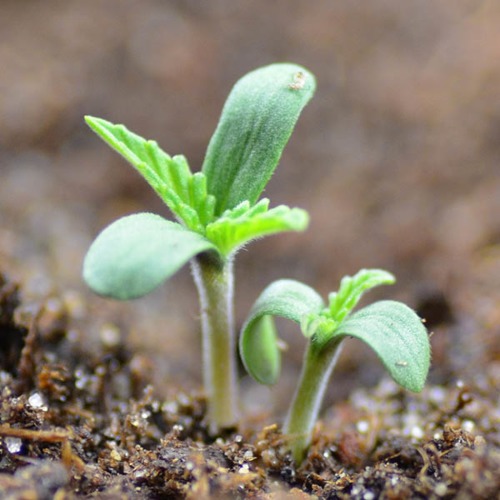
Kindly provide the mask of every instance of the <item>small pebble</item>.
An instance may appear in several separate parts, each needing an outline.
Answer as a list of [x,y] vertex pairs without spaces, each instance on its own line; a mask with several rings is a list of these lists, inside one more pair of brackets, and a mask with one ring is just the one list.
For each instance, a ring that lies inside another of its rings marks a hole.
[[120,343],[121,339],[121,335],[120,331],[117,326],[109,323],[105,323],[101,328],[99,333],[101,342],[104,347],[111,349],[117,347]]
[[470,433],[474,430],[475,426],[475,424],[473,421],[469,420],[464,420],[462,423],[462,427],[466,432]]
[[424,437],[424,433],[422,429],[418,426],[413,426],[410,432],[410,433],[412,437],[416,439],[420,439]]
[[43,411],[47,411],[48,409],[47,403],[41,394],[37,392],[34,393],[29,396],[28,400],[28,404],[33,408],[38,409]]
[[356,423],[356,427],[359,433],[365,434],[369,429],[369,424],[368,422],[364,420],[361,420]]
[[14,437],[6,437],[4,440],[5,443],[8,451],[13,454],[16,454],[20,452],[22,447],[22,441],[20,438]]
[[435,491],[436,495],[440,496],[444,496],[448,493],[447,492],[448,489],[446,484],[442,482],[439,482],[435,487]]
[[249,468],[248,464],[243,464],[238,471],[239,474],[245,474],[249,473]]

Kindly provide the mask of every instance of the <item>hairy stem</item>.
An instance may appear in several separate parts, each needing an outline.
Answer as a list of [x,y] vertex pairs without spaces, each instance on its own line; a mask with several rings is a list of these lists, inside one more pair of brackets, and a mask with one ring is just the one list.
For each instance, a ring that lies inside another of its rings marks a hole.
[[237,421],[237,391],[233,310],[233,283],[234,279],[232,261],[222,262],[218,257],[205,253],[192,260],[193,272],[200,299],[201,313],[204,384],[208,402],[208,415],[210,430],[214,433],[223,428],[229,428],[235,425]]
[[330,342],[324,346],[319,348],[310,341],[306,350],[300,380],[284,426],[284,432],[289,440],[288,445],[297,464],[301,463],[311,442],[313,429],[319,413],[327,384],[340,352],[340,340]]

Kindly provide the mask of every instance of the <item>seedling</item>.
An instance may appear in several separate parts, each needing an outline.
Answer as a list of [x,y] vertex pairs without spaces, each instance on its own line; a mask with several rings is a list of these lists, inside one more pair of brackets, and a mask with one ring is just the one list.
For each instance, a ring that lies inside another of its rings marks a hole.
[[257,238],[286,231],[303,231],[308,223],[308,214],[301,209],[282,206],[269,209],[269,200],[259,198],[276,167],[301,111],[315,91],[315,78],[305,68],[291,64],[275,64],[252,71],[238,81],[228,97],[217,127],[208,147],[201,171],[193,174],[184,156],[169,156],[153,141],[146,140],[121,125],[116,125],[99,118],[86,117],[87,123],[99,136],[133,165],[170,209],[178,222],[172,222],[156,214],[142,213],[126,216],[109,225],[96,239],[90,248],[84,262],[83,275],[86,282],[98,294],[124,300],[140,297],[152,291],[190,260],[200,299],[204,364],[204,382],[208,400],[208,417],[212,430],[233,426],[237,419],[237,397],[233,316],[233,263],[236,252],[244,245]]
[[240,341],[240,352],[244,365],[252,377],[262,384],[274,384],[280,376],[281,358],[278,339],[273,320],[274,316],[286,318],[298,323],[304,336],[309,339],[299,383],[283,429],[294,458],[297,463],[301,462],[309,445],[327,384],[339,354],[342,341],[347,337],[353,337],[363,341],[374,350],[393,379],[404,388],[416,392],[421,391],[426,379],[430,363],[430,346],[426,330],[417,314],[407,306],[397,301],[378,301],[352,314],[364,292],[374,287],[395,282],[394,275],[382,270],[360,270],[354,277],[347,276],[342,279],[339,291],[330,294],[328,307],[312,288],[298,281],[288,280],[275,281],[266,288],[257,299],[242,330]]

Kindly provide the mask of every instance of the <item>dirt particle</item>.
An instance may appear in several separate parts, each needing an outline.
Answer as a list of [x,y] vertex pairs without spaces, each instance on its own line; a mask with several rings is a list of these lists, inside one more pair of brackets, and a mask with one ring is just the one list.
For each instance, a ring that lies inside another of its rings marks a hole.
[[304,88],[306,80],[306,76],[303,72],[299,71],[300,72],[295,73],[293,77],[293,81],[288,85],[289,88],[293,90],[300,90]]

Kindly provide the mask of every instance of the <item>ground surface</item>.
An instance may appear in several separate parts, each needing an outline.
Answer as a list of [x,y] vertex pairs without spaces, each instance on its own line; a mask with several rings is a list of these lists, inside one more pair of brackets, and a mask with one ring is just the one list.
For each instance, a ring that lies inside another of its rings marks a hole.
[[[495,1],[428,2],[375,1],[361,7],[352,2],[255,1],[250,3],[225,0],[156,2],[152,0],[23,2],[2,0],[0,22],[0,351],[1,402],[0,417],[2,498],[21,498],[21,491],[43,498],[80,496],[150,498],[220,495],[279,498],[281,494],[365,498],[388,497],[493,498],[498,488],[500,353],[500,123],[499,7]],[[206,434],[200,384],[197,298],[188,272],[182,272],[158,292],[131,304],[117,304],[91,296],[80,279],[81,260],[95,233],[114,218],[135,211],[147,210],[169,215],[139,177],[85,128],[81,116],[91,114],[126,123],[133,130],[157,140],[169,153],[185,153],[194,171],[198,169],[224,99],[237,77],[258,66],[282,59],[304,64],[318,76],[318,93],[305,112],[266,193],[272,201],[307,208],[312,224],[306,234],[270,238],[249,247],[237,260],[236,315],[238,326],[260,290],[273,279],[288,277],[302,280],[326,294],[337,287],[338,279],[363,267],[384,267],[395,273],[399,283],[372,296],[406,300],[424,316],[432,333],[433,362],[428,385],[420,396],[403,393],[385,379],[378,363],[368,350],[354,342],[347,346],[336,370],[309,458],[299,470],[283,454],[279,428],[300,368],[302,345],[297,332],[283,324],[283,335],[290,346],[281,380],[275,389],[260,388],[241,373],[243,418],[237,433],[215,440]]]

